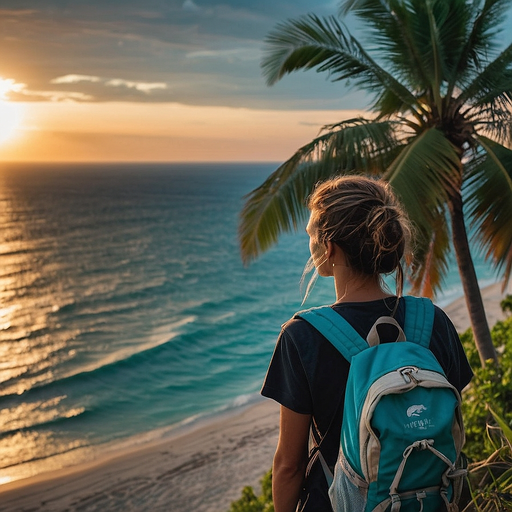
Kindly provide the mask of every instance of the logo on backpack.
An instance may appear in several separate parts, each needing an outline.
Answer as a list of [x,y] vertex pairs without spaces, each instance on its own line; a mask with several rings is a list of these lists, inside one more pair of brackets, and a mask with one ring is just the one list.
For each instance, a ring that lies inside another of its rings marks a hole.
[[432,418],[428,418],[423,414],[428,408],[422,404],[410,406],[406,411],[407,417],[412,419],[412,421],[404,424],[404,429],[417,429],[424,430],[435,427],[433,423]]
[[427,410],[427,408],[422,404],[418,405],[414,405],[408,408],[407,411],[407,416],[410,417],[419,417],[423,412]]

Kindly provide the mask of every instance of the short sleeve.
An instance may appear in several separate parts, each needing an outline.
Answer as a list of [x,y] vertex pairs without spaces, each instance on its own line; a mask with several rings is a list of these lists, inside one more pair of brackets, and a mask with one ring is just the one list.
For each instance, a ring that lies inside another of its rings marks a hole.
[[298,413],[305,414],[312,414],[313,409],[311,393],[309,387],[308,381],[300,355],[292,338],[286,331],[286,327],[284,327],[279,336],[265,379],[261,392],[263,396],[273,399],[282,405]]

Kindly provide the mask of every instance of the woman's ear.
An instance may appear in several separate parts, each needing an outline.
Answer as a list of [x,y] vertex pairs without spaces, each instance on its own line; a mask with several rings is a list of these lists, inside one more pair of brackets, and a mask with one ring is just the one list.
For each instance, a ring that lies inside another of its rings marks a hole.
[[326,242],[326,250],[325,254],[329,265],[335,266],[339,266],[350,267],[345,252],[336,244],[330,241]]
[[332,241],[328,240],[325,242],[326,252],[325,250],[325,255],[327,259],[328,260],[335,255],[335,247]]

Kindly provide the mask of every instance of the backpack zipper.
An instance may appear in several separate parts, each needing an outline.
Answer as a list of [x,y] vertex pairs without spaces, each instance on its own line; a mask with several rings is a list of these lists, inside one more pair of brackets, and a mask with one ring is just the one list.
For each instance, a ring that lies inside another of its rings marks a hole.
[[419,372],[418,371],[418,367],[412,366],[408,366],[410,367],[404,367],[397,370],[404,380],[406,384],[412,383],[411,382],[411,381],[417,384],[418,383],[417,379],[411,374]]

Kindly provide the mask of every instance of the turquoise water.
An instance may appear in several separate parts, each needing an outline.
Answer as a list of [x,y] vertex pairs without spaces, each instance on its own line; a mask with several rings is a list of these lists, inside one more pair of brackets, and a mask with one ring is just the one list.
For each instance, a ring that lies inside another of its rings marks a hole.
[[[300,276],[309,254],[306,233],[284,236],[278,245],[246,269],[241,263],[236,234],[242,196],[261,183],[276,166],[270,164],[146,165],[10,165],[0,168],[1,241],[0,246],[0,483],[89,459],[109,447],[129,445],[172,433],[174,428],[245,404],[256,398],[281,325],[301,306]],[[332,281],[319,281],[306,305],[333,301]],[[461,295],[457,271],[454,265],[438,302],[446,302]],[[485,285],[496,278],[481,258],[477,260],[478,274]]]

